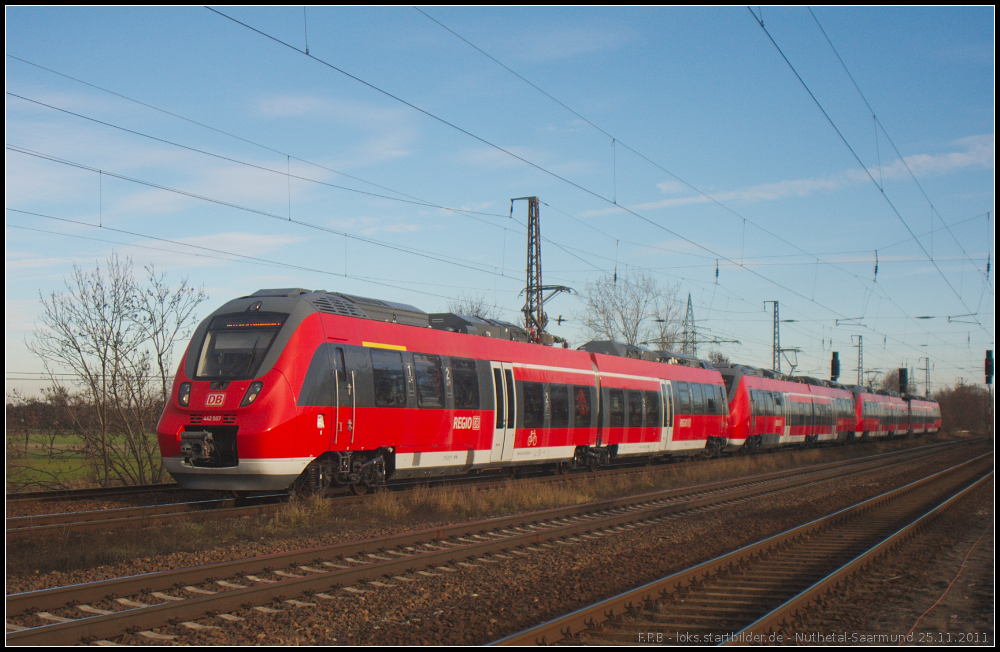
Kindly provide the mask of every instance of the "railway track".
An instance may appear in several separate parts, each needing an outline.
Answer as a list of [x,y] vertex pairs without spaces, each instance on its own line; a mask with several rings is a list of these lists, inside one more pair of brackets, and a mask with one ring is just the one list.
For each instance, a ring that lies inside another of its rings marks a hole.
[[837,585],[925,525],[937,515],[994,476],[992,452],[799,527],[674,574],[496,642],[505,645],[554,644],[771,644],[794,643],[795,624],[804,611],[819,602]]
[[[309,604],[371,589],[371,585],[419,581],[424,576],[456,572],[467,566],[504,563],[517,556],[540,553],[550,546],[619,534],[639,522],[670,518],[695,510],[735,504],[872,469],[885,467],[887,459],[863,460],[686,489],[546,511],[307,550],[7,596],[7,643],[55,645],[110,638],[129,632],[142,632],[145,637],[174,636],[152,630],[170,623],[181,623],[178,628],[221,627],[241,609],[305,608]],[[914,459],[914,451],[907,450],[895,459]]]
[[108,530],[119,528],[141,528],[179,519],[196,520],[214,520],[261,514],[271,510],[285,499],[284,495],[254,497],[248,505],[236,506],[236,500],[228,498],[109,509],[15,517],[7,518],[5,525],[7,540],[50,534],[62,534],[69,531]]
[[151,493],[174,493],[182,490],[177,483],[163,483],[148,485],[134,485],[117,487],[36,491],[28,492],[8,492],[5,497],[6,501],[18,503],[41,502],[68,500],[115,498]]
[[[218,498],[162,504],[10,517],[4,520],[7,541],[20,538],[73,532],[143,527],[158,525],[180,520],[205,521],[260,515],[275,512],[287,497],[284,493],[246,497],[240,500],[232,498]],[[607,470],[599,474],[575,473],[557,476],[521,478],[519,482],[543,484],[575,482],[588,478],[606,478],[643,472],[651,468],[673,468],[669,466],[640,466]],[[39,492],[32,497],[22,496],[19,500],[89,499],[95,497],[127,497],[127,488],[115,488],[108,490],[69,492]],[[441,486],[462,486],[470,491],[483,491],[497,488],[511,480],[472,478],[465,484],[446,483]],[[955,442],[945,442],[909,449],[915,455],[928,454],[955,446]],[[346,495],[333,498],[350,502],[362,502],[371,497],[355,497]],[[390,487],[394,490],[403,490],[426,483],[402,483]],[[860,459],[880,460],[895,453],[882,453]],[[155,490],[155,486],[138,487],[139,493],[146,493]],[[718,460],[707,460],[700,463],[711,465]],[[172,491],[183,493],[182,489],[176,488]],[[835,462],[834,466],[850,462]]]

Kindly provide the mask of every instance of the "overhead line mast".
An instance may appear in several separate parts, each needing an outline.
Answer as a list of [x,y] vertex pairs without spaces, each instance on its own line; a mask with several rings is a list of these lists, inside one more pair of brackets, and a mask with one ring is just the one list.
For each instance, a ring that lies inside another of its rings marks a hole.
[[[543,308],[545,301],[561,291],[574,292],[566,286],[543,286],[542,281],[540,224],[539,215],[539,199],[533,196],[512,199],[511,214],[513,213],[513,201],[528,200],[528,223],[526,279],[526,302],[522,309],[525,319],[525,326],[533,343],[550,343],[552,339],[543,337],[546,320]],[[548,297],[544,296],[545,290],[552,290]]]

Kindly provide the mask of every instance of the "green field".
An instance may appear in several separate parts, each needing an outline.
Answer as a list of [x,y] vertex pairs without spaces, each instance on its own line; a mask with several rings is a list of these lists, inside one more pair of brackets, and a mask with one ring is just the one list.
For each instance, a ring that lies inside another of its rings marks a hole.
[[[6,491],[26,491],[63,488],[83,488],[101,485],[94,464],[85,453],[82,438],[73,434],[46,435],[30,433],[27,441],[22,433],[7,433],[6,442]],[[123,460],[122,466],[131,470],[138,468],[135,460]],[[157,455],[152,475],[147,471],[147,476],[154,475],[160,466]],[[113,474],[111,484],[120,484]]]

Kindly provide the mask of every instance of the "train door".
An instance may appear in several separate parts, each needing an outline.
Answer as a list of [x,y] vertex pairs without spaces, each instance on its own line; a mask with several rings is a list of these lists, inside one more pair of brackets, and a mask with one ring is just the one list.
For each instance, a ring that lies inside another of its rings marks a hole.
[[660,450],[664,451],[669,449],[672,442],[673,432],[673,398],[671,381],[665,380],[661,380],[661,392],[663,403],[661,412],[663,416],[663,422],[661,432]]
[[784,427],[782,432],[783,436],[781,440],[783,444],[791,440],[791,427],[793,406],[791,404],[791,399],[787,393],[782,393],[782,414]]
[[516,401],[512,368],[510,363],[491,362],[491,368],[495,401],[494,420],[494,431],[490,458],[490,462],[511,461],[513,453],[516,419]]
[[348,372],[346,367],[344,347],[332,347],[330,352],[331,360],[330,366],[333,376],[333,392],[331,430],[331,441],[333,449],[349,444],[353,440],[355,424],[356,401],[354,389],[353,372]]

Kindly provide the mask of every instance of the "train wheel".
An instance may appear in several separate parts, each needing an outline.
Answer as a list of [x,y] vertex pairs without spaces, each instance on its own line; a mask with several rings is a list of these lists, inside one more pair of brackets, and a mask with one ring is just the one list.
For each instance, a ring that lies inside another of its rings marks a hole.
[[356,496],[363,496],[369,493],[373,493],[373,488],[366,484],[362,483],[358,483],[349,485],[350,492]]

